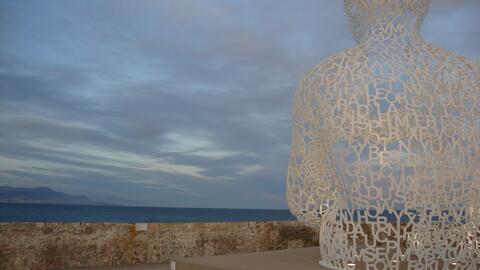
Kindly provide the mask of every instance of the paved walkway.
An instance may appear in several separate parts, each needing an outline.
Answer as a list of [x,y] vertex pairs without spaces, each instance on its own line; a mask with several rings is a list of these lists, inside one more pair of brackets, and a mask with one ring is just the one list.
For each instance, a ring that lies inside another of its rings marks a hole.
[[[176,262],[176,270],[295,270],[299,269],[306,270],[327,270],[327,268],[321,267],[318,262],[320,258],[318,247],[305,248],[282,250],[250,253],[223,255],[219,256],[209,256],[180,259]],[[84,270],[170,270],[170,264],[158,264],[154,265],[145,265],[133,266],[115,267],[81,268]]]
[[170,270],[170,265],[168,264],[156,264],[154,265],[140,265],[132,266],[112,267],[106,267],[88,268],[80,268],[83,270]]
[[[318,265],[319,255],[318,247],[312,248],[306,248],[283,250],[238,254],[234,254],[217,256],[209,256],[192,258],[180,259],[176,262],[176,270],[294,270],[298,269],[307,270],[326,270]],[[170,270],[170,264],[158,264],[154,265],[142,265],[134,266],[112,267],[82,268],[82,270]]]
[[312,248],[306,248],[282,250],[240,254],[236,254],[217,256],[197,257],[195,258],[181,259],[176,262],[176,270],[299,270],[328,270],[318,265],[318,262],[320,258],[318,247],[314,247]]

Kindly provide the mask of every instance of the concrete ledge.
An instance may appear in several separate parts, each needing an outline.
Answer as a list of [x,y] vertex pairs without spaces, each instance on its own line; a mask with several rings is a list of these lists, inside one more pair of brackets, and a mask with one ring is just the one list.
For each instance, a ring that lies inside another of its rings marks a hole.
[[83,268],[93,268],[148,264],[165,264],[176,259],[198,256],[207,256],[233,254],[261,251],[309,247],[318,245],[318,231],[308,227],[296,221],[271,221],[269,222],[235,222],[201,223],[161,223],[113,224],[91,223],[0,223],[0,269],[19,270],[30,269],[47,270]]
[[199,257],[187,259],[183,259],[176,261],[176,270],[290,270],[294,269],[311,270],[329,270],[326,268],[320,267],[318,263],[320,256],[318,247],[313,247],[311,248],[305,248],[282,250],[230,255],[215,256]]

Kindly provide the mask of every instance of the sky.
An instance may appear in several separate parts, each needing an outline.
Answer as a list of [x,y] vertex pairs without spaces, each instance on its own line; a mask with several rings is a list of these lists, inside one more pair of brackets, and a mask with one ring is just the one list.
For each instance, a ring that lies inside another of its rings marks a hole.
[[[98,201],[128,205],[175,207],[249,208],[286,208],[286,178],[290,144],[290,116],[293,92],[302,75],[325,57],[354,45],[341,0],[75,0],[2,0],[0,4],[0,186],[31,187],[46,186],[58,191],[87,196]],[[422,30],[423,35],[429,42],[472,59],[480,60],[480,0],[434,0]]]

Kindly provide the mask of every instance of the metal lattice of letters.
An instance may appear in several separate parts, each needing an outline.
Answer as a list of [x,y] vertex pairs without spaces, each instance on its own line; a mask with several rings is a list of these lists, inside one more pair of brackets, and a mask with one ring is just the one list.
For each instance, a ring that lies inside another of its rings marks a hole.
[[345,9],[357,45],[327,58],[311,70],[300,83],[295,93],[292,116],[292,141],[287,180],[287,196],[289,208],[299,220],[320,229],[320,265],[335,269],[480,269],[480,74],[479,64],[428,43],[420,36],[420,29],[430,4],[430,0],[344,0]]

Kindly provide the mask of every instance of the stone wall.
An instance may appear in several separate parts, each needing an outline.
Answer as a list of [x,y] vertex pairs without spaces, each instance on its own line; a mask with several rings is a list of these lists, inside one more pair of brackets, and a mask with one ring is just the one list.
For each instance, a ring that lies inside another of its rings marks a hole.
[[0,269],[68,269],[81,267],[131,265],[135,264],[164,263],[180,258],[195,256],[228,254],[313,246],[318,245],[318,233],[296,221],[273,221],[269,222],[194,223],[173,224],[169,223],[151,224],[87,224],[25,223],[0,223]]

